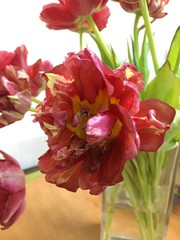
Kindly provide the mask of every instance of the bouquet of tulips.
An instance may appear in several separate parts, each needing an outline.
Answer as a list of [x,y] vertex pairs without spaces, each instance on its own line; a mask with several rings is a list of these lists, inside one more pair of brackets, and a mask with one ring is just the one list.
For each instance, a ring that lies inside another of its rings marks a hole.
[[[180,59],[180,27],[176,31],[164,62],[160,67],[157,59],[152,27],[154,21],[166,16],[164,9],[169,0],[113,0],[114,4],[135,16],[134,25],[134,33],[127,47],[128,58],[127,62],[121,62],[117,53],[102,37],[101,32],[104,28],[108,28],[108,20],[111,16],[107,0],[59,0],[58,2],[45,5],[40,13],[40,19],[50,30],[70,30],[74,34],[79,34],[80,52],[69,52],[62,63],[55,66],[49,61],[37,60],[33,65],[29,65],[27,60],[28,52],[25,45],[17,47],[14,52],[0,51],[0,127],[3,128],[22,119],[27,111],[31,111],[34,117],[34,123],[38,123],[47,136],[48,151],[38,158],[38,167],[41,173],[45,174],[46,181],[73,192],[80,188],[96,195],[101,193],[109,186],[115,185],[123,180],[123,173],[126,163],[137,157],[142,152],[156,152],[160,147],[164,152],[177,146],[180,138],[180,69],[179,65]],[[16,160],[1,150],[0,155],[0,223],[4,229],[10,227],[22,213],[24,209],[25,187],[25,177]],[[84,38],[88,33],[98,48],[98,53],[93,52],[84,42]],[[154,79],[149,79],[150,61],[154,65]],[[41,101],[38,97],[43,91],[46,97]]]

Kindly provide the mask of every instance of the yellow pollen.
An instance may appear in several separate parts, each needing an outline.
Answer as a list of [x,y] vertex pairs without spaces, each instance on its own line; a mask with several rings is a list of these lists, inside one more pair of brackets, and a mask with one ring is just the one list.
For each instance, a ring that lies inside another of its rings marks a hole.
[[116,97],[111,97],[110,102],[112,104],[118,105],[120,103],[120,99],[114,98]]
[[120,120],[118,119],[114,125],[114,126],[112,130],[112,132],[109,138],[111,140],[118,136],[120,131],[121,131],[122,124]]

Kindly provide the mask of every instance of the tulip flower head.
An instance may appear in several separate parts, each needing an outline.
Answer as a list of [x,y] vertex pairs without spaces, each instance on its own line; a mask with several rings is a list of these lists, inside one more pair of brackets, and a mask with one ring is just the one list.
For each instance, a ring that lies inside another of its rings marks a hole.
[[91,15],[99,30],[101,30],[106,27],[107,21],[110,14],[109,9],[105,4],[107,3],[107,0],[94,0],[96,1],[88,0],[80,0],[76,1],[72,0],[59,0],[59,3],[53,3],[45,5],[42,10],[40,15],[40,19],[44,22],[45,22],[47,27],[50,29],[59,30],[64,29],[68,29],[72,31],[79,32],[91,32],[92,30],[89,25],[87,20],[86,17],[87,16]]
[[[127,64],[117,69],[113,70],[103,63],[94,53],[87,49],[76,54],[71,52],[65,60],[63,64],[55,67],[50,73],[46,75],[47,81],[46,97],[42,103],[37,106],[37,113],[34,120],[39,123],[48,137],[49,150],[39,158],[39,167],[41,171],[46,174],[46,180],[51,183],[55,183],[57,186],[65,188],[71,191],[75,191],[79,188],[84,189],[89,189],[91,194],[99,194],[108,186],[113,185],[121,181],[123,168],[126,161],[134,158],[140,150],[156,151],[163,141],[165,133],[173,119],[175,114],[174,109],[167,104],[162,102],[157,99],[151,99],[148,101],[140,101],[140,91],[143,86],[142,75],[136,71],[134,66]],[[153,137],[154,141],[147,142],[147,136]],[[169,113],[168,118],[165,113],[168,111]]]
[[22,119],[24,115],[29,109],[31,105],[31,97],[38,95],[40,91],[43,86],[43,80],[41,76],[41,72],[52,69],[52,64],[48,61],[43,62],[39,59],[37,62],[32,65],[28,65],[27,61],[27,57],[28,53],[25,44],[21,46],[16,48],[14,52],[0,51],[0,128],[1,128]]
[[9,228],[20,216],[23,212],[25,208],[25,176],[18,163],[16,160],[4,152],[0,150],[0,225],[5,229]]

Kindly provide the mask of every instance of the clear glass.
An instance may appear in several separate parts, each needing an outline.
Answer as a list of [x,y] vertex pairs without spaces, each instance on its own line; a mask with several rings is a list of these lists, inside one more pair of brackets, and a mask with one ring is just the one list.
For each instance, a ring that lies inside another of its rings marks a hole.
[[173,201],[176,175],[179,156],[179,147],[168,152],[152,153],[140,153],[137,158],[132,161],[128,161],[128,162],[123,173],[124,178],[123,182],[107,188],[103,194],[102,205],[101,237],[101,240],[165,240]]

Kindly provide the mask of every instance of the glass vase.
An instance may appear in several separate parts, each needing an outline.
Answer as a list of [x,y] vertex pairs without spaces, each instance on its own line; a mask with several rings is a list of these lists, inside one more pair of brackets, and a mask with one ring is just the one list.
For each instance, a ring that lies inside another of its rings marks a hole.
[[170,151],[157,152],[155,153],[140,152],[135,160],[127,161],[123,173],[123,182],[107,188],[103,194],[102,203],[101,237],[101,240],[165,240],[170,216],[173,202],[176,173],[178,164],[179,149],[177,148]]

